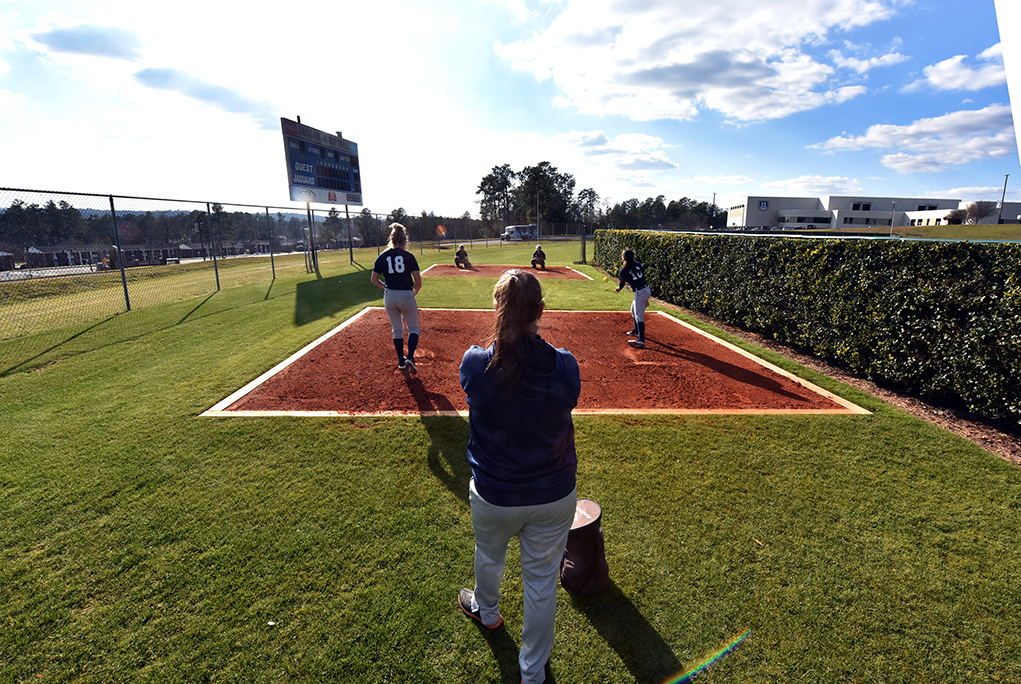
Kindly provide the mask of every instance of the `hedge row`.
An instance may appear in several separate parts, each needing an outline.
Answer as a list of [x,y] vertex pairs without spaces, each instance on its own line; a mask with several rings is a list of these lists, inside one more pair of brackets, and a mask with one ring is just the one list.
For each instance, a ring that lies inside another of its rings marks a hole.
[[768,237],[698,236],[622,231],[597,231],[594,256],[604,269],[615,274],[623,247],[632,247],[645,268],[654,296],[786,343],[880,383],[944,405],[963,405],[970,411],[989,418],[1021,421],[1021,245],[887,240],[838,240]]

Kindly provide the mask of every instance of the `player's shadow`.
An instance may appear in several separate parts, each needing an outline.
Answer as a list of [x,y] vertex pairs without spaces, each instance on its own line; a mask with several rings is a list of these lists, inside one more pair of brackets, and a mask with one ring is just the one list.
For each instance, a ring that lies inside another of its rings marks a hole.
[[382,290],[373,285],[364,272],[355,272],[327,278],[318,278],[301,282],[297,285],[294,318],[295,324],[301,326],[321,319],[335,316],[341,311],[352,307],[380,301]]
[[436,477],[444,486],[467,506],[468,502],[468,484],[471,474],[466,453],[469,432],[468,421],[456,413],[457,409],[445,395],[429,391],[425,384],[415,375],[405,373],[405,380],[410,393],[415,400],[421,415],[421,420],[430,437],[430,444],[426,462]]
[[760,373],[728,363],[715,357],[681,348],[658,341],[648,340],[645,351],[658,352],[668,356],[672,356],[696,363],[738,382],[775,393],[788,398],[803,402],[808,402],[805,396],[790,392],[775,380],[764,373]]
[[[490,630],[479,626],[478,629],[486,641],[496,660],[500,671],[500,681],[506,684],[515,684],[520,681],[520,671],[518,661],[519,648],[509,633],[505,624],[494,630]],[[553,680],[547,676],[546,684],[554,684]]]
[[669,646],[611,579],[607,587],[598,593],[590,595],[571,595],[572,606],[583,613],[610,647],[614,650],[634,679],[641,684],[658,684],[677,672],[682,665]]

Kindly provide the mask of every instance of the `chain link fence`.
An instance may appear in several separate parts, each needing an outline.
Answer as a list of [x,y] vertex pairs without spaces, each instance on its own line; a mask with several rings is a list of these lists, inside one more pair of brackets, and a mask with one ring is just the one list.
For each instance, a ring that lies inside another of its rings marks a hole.
[[[207,296],[221,289],[273,280],[281,275],[319,272],[320,257],[336,261],[346,252],[354,262],[354,249],[382,251],[389,236],[388,223],[395,218],[408,228],[410,249],[455,249],[458,243],[498,245],[506,224],[462,218],[377,214],[364,209],[355,213],[333,207],[328,211],[301,208],[0,188],[0,343],[55,331],[66,337],[117,314],[181,300]],[[578,239],[590,231],[576,224],[539,224],[540,239]]]

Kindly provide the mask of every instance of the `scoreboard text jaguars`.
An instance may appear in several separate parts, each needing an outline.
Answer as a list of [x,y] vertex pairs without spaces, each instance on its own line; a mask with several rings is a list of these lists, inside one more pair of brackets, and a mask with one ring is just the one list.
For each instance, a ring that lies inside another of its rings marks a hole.
[[352,205],[363,205],[357,144],[288,119],[281,117],[281,122],[288,173],[290,200],[322,203]]

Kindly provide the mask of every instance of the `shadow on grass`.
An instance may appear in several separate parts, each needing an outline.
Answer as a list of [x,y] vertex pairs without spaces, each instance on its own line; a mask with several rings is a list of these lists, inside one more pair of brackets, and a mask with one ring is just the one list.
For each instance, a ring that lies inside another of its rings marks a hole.
[[658,684],[679,670],[683,666],[668,645],[612,580],[605,590],[593,595],[572,595],[571,600],[574,607],[585,615],[601,636],[617,654],[635,680],[641,684]]
[[210,294],[199,302],[192,310],[187,313],[178,321],[178,325],[184,324],[186,322],[200,309],[207,303],[216,296],[216,292]]
[[378,300],[381,291],[373,285],[363,271],[324,278],[317,274],[317,279],[300,282],[297,286],[296,292],[294,320],[296,325],[302,326],[324,318],[333,317],[345,308]]
[[44,357],[52,352],[82,336],[101,327],[116,318],[118,316],[109,316],[75,333],[30,357],[18,362],[4,370],[0,370],[0,377],[4,377],[20,371],[26,370],[32,367],[33,362]]
[[[430,443],[427,459],[428,466],[438,480],[467,507],[469,503],[468,496],[468,484],[471,477],[471,470],[467,459],[466,450],[469,433],[468,421],[463,417],[446,415],[436,416],[422,415],[421,420],[430,437]],[[413,395],[418,399],[420,390],[429,396],[419,402],[419,408],[426,412],[438,410],[437,404],[449,407],[439,410],[455,410],[446,397],[425,392],[421,382],[412,377],[407,380]]]

